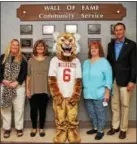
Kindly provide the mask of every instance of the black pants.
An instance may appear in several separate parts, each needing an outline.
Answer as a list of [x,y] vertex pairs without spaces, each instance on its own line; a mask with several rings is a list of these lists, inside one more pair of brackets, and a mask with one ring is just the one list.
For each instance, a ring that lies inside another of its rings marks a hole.
[[31,99],[30,100],[30,115],[32,123],[33,130],[34,129],[38,128],[37,127],[37,119],[39,113],[39,128],[41,129],[45,128],[44,127],[46,116],[46,110],[48,102],[49,99],[48,94],[43,93],[41,94],[36,94],[32,95]]

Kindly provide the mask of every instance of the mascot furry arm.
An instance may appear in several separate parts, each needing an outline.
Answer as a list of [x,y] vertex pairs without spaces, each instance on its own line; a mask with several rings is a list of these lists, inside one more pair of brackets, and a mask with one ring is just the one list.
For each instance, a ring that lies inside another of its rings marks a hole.
[[[56,103],[56,104],[60,104],[62,103],[63,97],[59,90],[59,88],[57,84],[57,80],[56,77],[52,76],[51,75],[48,79],[48,80],[50,91]],[[75,81],[75,84],[73,93],[71,99],[70,97],[69,103],[73,104],[72,105],[79,101],[80,99],[81,92],[82,86],[81,78],[77,78]]]
[[60,104],[62,103],[63,97],[59,90],[59,88],[57,82],[57,78],[54,76],[49,76],[48,79],[49,86],[51,94],[54,99],[55,103],[59,105]]
[[[53,52],[56,52],[56,57],[62,61],[69,62],[70,62],[77,57],[77,53],[80,51],[80,47],[77,42],[80,38],[81,37],[77,34],[73,34],[69,35],[70,34],[64,34],[54,33],[54,38],[56,41],[53,48]],[[57,81],[57,77],[55,76],[48,76],[48,81],[51,94],[53,97],[56,104],[61,104],[64,98],[62,93],[60,92],[59,87]],[[72,95],[69,99],[69,103],[73,104],[72,105],[78,102],[80,99],[81,92],[82,86],[81,78],[75,78],[75,81]],[[68,43],[69,41],[71,46],[70,56],[67,52],[67,55],[63,54],[65,53],[63,48],[65,47],[64,44],[65,46],[64,41],[69,38]],[[79,64],[78,66],[80,70],[81,68],[81,66],[79,61],[78,60]],[[72,42],[73,40],[73,43],[70,43]]]
[[82,86],[81,78],[77,78],[75,81],[74,90],[72,96],[69,101],[69,103],[73,104],[72,105],[79,101],[80,99],[81,92]]

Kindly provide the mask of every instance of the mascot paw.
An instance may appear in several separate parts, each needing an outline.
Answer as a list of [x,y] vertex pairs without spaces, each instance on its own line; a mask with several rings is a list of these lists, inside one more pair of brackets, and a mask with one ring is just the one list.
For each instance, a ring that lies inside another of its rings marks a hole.
[[69,101],[69,104],[73,106],[76,105],[77,102],[75,101]]
[[56,143],[60,143],[58,144],[62,143],[65,143],[67,136],[67,131],[65,130],[58,130],[56,134],[56,135],[53,140],[55,144]]
[[69,143],[80,143],[81,141],[81,139],[79,133],[75,130],[77,129],[68,129],[68,139]]
[[74,93],[70,99],[69,98],[69,103],[73,105],[74,105],[80,100],[80,96],[75,94]]
[[63,99],[61,95],[56,95],[55,97],[54,95],[54,100],[57,105],[58,105],[62,104],[63,100]]

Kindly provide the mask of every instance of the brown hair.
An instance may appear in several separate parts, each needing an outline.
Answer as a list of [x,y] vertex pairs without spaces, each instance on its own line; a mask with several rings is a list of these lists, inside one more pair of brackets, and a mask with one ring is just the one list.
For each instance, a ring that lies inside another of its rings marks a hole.
[[114,25],[114,31],[116,27],[116,26],[121,25],[123,26],[124,30],[126,30],[126,27],[124,23],[120,23],[120,22]]
[[105,56],[103,48],[100,42],[96,41],[94,41],[89,44],[88,58],[91,58],[92,57],[91,52],[91,47],[94,46],[99,49],[99,55],[100,57],[104,57]]
[[43,54],[44,56],[48,55],[48,47],[43,40],[37,40],[34,45],[33,49],[33,53],[35,57],[37,54],[37,47],[40,43],[41,44],[44,46],[44,50]]

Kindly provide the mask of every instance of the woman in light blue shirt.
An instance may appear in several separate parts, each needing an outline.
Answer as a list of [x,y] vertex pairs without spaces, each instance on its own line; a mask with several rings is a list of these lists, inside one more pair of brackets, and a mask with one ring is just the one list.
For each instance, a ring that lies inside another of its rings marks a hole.
[[91,43],[89,49],[89,59],[85,60],[83,64],[83,78],[84,94],[85,104],[87,108],[88,113],[93,125],[93,129],[87,131],[87,134],[92,134],[97,133],[95,137],[96,140],[99,140],[103,138],[104,134],[103,130],[104,130],[106,118],[105,111],[105,106],[106,106],[110,96],[110,93],[112,85],[112,71],[111,67],[109,63],[104,57],[104,52],[102,47],[100,43],[95,41]]

